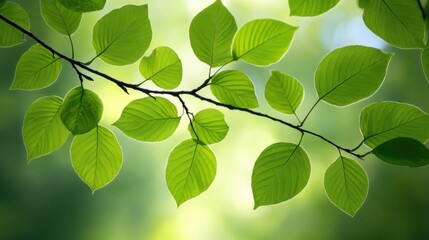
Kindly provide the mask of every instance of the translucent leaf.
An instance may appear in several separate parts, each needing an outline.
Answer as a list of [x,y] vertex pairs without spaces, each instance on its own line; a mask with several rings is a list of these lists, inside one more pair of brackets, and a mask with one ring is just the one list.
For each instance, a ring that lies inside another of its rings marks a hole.
[[158,86],[164,89],[168,89],[168,90],[176,88],[180,84],[182,77],[182,63],[177,55],[171,48],[167,47],[157,47],[152,53],[149,57],[143,57],[141,61],[139,66],[140,72],[146,79],[151,80]]
[[142,141],[147,141],[152,142],[165,140],[173,134],[179,125],[180,119],[175,105],[167,99],[160,97],[152,98],[154,97],[148,97],[135,100],[128,104],[123,111],[121,116],[113,125],[117,127],[129,137]]
[[216,174],[216,160],[215,156],[209,147],[205,145],[200,144],[195,140],[191,139],[183,142],[176,146],[170,154],[166,171],[166,179],[169,190],[175,199],[178,206],[179,206],[186,201],[198,195],[207,190],[210,185],[213,181]]
[[427,44],[423,50],[421,55],[422,67],[423,68],[426,79],[429,81],[429,44]]
[[219,73],[214,76],[211,81],[210,87],[213,94],[219,101],[225,104],[229,104],[237,107],[248,108],[255,108],[259,106],[252,81],[250,79],[247,75],[237,70],[227,70]]
[[47,24],[55,30],[62,34],[70,36],[76,31],[81,21],[82,13],[75,12],[66,8],[56,0],[40,0],[40,7],[42,16]]
[[334,7],[338,4],[339,0],[289,0],[290,15],[293,16],[316,16],[321,14],[329,10]]
[[369,184],[367,175],[362,166],[355,162],[355,161],[345,157],[340,157],[331,165],[330,165],[325,174],[324,181],[325,190],[328,197],[338,208],[353,217],[362,205],[366,198]]
[[275,143],[264,150],[258,158],[255,164],[252,175],[252,187],[255,204],[254,209],[258,208],[259,206],[275,204],[291,199],[304,189],[309,179],[311,168],[309,159],[304,149],[297,145],[289,143]]
[[383,143],[380,145],[373,149],[372,153],[376,155],[380,159],[386,162],[394,165],[414,167],[420,167],[429,164],[429,150],[422,143],[417,140],[410,138],[396,138]]
[[95,24],[93,32],[93,45],[97,53],[97,56],[107,63],[115,65],[125,65],[133,63],[140,59],[148,48],[150,44],[152,36],[152,32],[149,18],[148,17],[148,6],[146,5],[139,6],[131,5],[127,5],[121,8],[113,10],[104,16]]
[[288,49],[297,28],[280,21],[269,19],[257,19],[249,22],[242,26],[237,33],[234,39],[233,46],[233,58],[236,60],[240,59],[248,63],[261,66],[269,65],[278,62],[283,56]]
[[365,6],[363,16],[364,21],[368,28],[387,42],[397,47],[404,48],[423,48],[424,46],[425,26],[422,14],[417,1],[391,0],[370,0]]
[[191,23],[189,32],[191,45],[195,54],[201,61],[206,63],[212,67],[220,66],[232,60],[231,49],[233,38],[237,30],[237,25],[233,16],[223,4],[220,0],[216,0],[213,4],[208,7],[195,16]]
[[60,97],[53,96],[38,99],[32,104],[28,110],[24,118],[23,129],[23,139],[27,152],[27,159],[30,161],[41,156],[46,155],[60,148],[66,141],[69,134],[68,130],[63,124],[60,117],[60,111],[63,101]]
[[280,112],[287,114],[294,114],[299,106],[303,98],[304,94],[304,90],[302,86],[299,81],[292,77],[278,71],[272,71],[271,76],[267,82],[265,88],[265,97],[270,106]]
[[[187,127],[193,139],[197,139],[198,135],[198,140],[206,144],[213,144],[222,141],[228,133],[229,127],[225,121],[223,113],[215,109],[210,108],[201,111],[196,114],[193,119],[192,124]],[[197,134],[195,136],[194,129]]]
[[411,105],[393,102],[378,102],[380,103],[375,103],[368,106],[363,109],[360,116],[360,128],[363,135],[365,144],[371,148],[373,148],[387,141],[395,138],[404,137],[412,138],[418,140],[423,143],[426,142],[429,137],[429,116],[416,107]]
[[80,87],[78,87],[71,90],[65,97],[61,113],[61,118],[64,124],[71,133],[76,134],[83,134],[95,128],[98,124],[102,116],[103,109],[103,105],[100,98],[93,91]]
[[100,10],[104,8],[106,1],[107,0],[55,0],[60,2],[63,6],[74,11],[79,12],[88,12]]
[[[14,22],[28,31],[30,28],[30,21],[28,16],[25,10],[17,3],[8,1],[8,2],[4,3],[4,6],[0,8],[0,14],[6,18]],[[7,23],[3,21],[0,21],[0,47],[9,47],[14,46],[20,44],[24,42],[24,35],[22,32],[11,26]]]
[[358,4],[360,8],[365,8],[368,4],[370,1],[371,0],[358,0]]
[[109,130],[101,126],[98,126],[84,134],[75,136],[71,145],[71,156],[73,167],[80,178],[94,191],[103,187],[113,180],[120,170],[122,163],[122,150],[114,134]]
[[29,49],[22,55],[17,64],[14,80],[11,87],[12,90],[33,90],[47,87],[56,81],[60,73],[62,68],[62,64],[61,60],[58,56],[54,55],[48,50],[42,46],[38,44],[36,44]]
[[315,76],[315,83],[318,94],[321,99],[331,104],[339,106],[344,106],[366,98],[375,93],[381,85],[385,77],[389,62],[393,54],[387,54],[378,49],[364,46],[348,46],[334,50],[330,53],[322,60],[317,69]]

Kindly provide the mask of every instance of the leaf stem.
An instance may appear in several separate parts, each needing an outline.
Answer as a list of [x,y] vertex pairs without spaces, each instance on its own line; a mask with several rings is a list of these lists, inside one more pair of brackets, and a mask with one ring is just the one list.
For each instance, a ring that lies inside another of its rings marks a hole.
[[72,38],[70,34],[68,34],[68,36],[71,48],[71,52],[72,56],[71,58],[73,59],[75,58],[75,54],[74,45]]
[[303,126],[309,116],[318,104],[322,99],[320,97],[316,102],[311,108],[304,118],[302,122],[301,122],[299,126],[301,126],[299,127]]

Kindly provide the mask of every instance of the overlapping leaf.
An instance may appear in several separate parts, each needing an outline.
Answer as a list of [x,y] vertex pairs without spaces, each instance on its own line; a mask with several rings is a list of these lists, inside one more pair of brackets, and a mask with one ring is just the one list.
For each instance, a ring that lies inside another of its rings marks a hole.
[[95,11],[103,9],[104,6],[106,2],[106,0],[55,0],[60,2],[63,6],[71,10],[78,12],[88,12]]
[[304,149],[297,145],[288,143],[276,143],[265,149],[258,158],[255,164],[252,175],[252,187],[255,204],[254,209],[264,205],[276,204],[292,198],[304,189],[309,179],[311,168],[309,159]]
[[62,34],[70,36],[76,31],[81,21],[82,13],[77,12],[70,10],[66,8],[56,0],[40,0],[40,7],[42,16],[47,24],[55,30]]
[[182,79],[182,63],[177,55],[171,48],[167,47],[158,47],[153,51],[151,55],[147,57],[143,57],[141,61],[139,66],[140,72],[146,79],[151,80],[158,86],[164,89],[173,89],[177,87],[180,83]]
[[372,0],[365,4],[364,7],[363,19],[368,28],[387,42],[395,46],[402,48],[423,48],[424,46],[425,26],[422,14],[417,1],[391,0]]
[[191,46],[196,56],[202,61],[213,67],[220,66],[232,60],[231,49],[233,38],[237,30],[237,26],[234,17],[222,3],[220,0],[216,0],[213,4],[208,7],[195,16],[191,23],[189,33]]
[[194,117],[191,125],[189,125],[188,129],[191,135],[195,139],[197,139],[205,144],[213,144],[222,141],[228,133],[229,127],[225,121],[223,113],[215,109],[210,108],[201,111],[197,113]]
[[344,106],[368,97],[375,93],[382,83],[386,74],[388,65],[392,55],[384,53],[380,50],[374,48],[362,46],[349,46],[337,49],[328,54],[321,62],[318,67],[315,76],[315,82],[317,91],[320,99],[337,106]]
[[329,10],[338,4],[339,0],[289,0],[290,15],[295,16],[316,16],[321,14]]
[[412,138],[425,143],[429,137],[429,116],[416,107],[411,105],[393,102],[378,102],[380,103],[375,103],[368,106],[363,109],[360,116],[360,128],[363,135],[365,144],[371,148],[373,148],[385,142],[395,138],[403,137]]
[[26,51],[21,57],[18,62],[16,69],[14,80],[12,84],[11,89],[16,90],[33,90],[42,88],[46,87],[50,85],[56,81],[60,73],[62,68],[62,64],[61,59],[57,56],[53,54],[42,46],[38,44],[36,44]]
[[248,108],[255,108],[259,106],[252,81],[250,79],[246,74],[237,70],[227,70],[219,73],[214,76],[211,81],[210,87],[213,94],[219,101],[225,104],[229,104],[237,107]]
[[[10,20],[27,30],[31,29],[30,28],[30,23],[29,18],[25,10],[18,4],[14,2],[8,1],[0,8],[0,14],[6,18]],[[20,31],[7,23],[3,21],[0,21],[0,47],[9,47],[14,46],[20,44],[24,42],[24,34]]]
[[271,76],[267,82],[265,88],[265,97],[270,106],[280,112],[287,114],[295,114],[295,113],[301,102],[304,95],[304,90],[302,86],[299,81],[292,77],[283,73],[276,71],[272,71]]
[[130,137],[142,141],[148,141],[152,142],[165,140],[173,134],[178,126],[180,121],[177,110],[174,104],[167,99],[160,97],[154,98],[150,97],[139,99],[133,101],[126,106],[121,115],[121,116],[113,125],[117,127]]
[[115,178],[121,168],[122,162],[122,150],[114,134],[109,130],[101,126],[98,126],[84,134],[75,136],[70,149],[73,167],[80,178],[94,191],[103,187]]
[[126,6],[113,10],[104,16],[95,24],[93,32],[93,45],[98,56],[104,61],[110,64],[122,66],[133,63],[140,59],[148,48],[150,44],[152,36],[152,32],[149,18],[148,17],[148,6],[146,5],[139,6],[131,5],[126,5]]
[[388,163],[401,166],[418,167],[424,166],[429,164],[429,150],[422,143],[417,140],[410,138],[404,138],[400,137],[402,138],[397,138],[387,141],[373,149],[372,153],[382,160]]
[[209,147],[205,145],[200,144],[195,140],[191,139],[183,142],[176,146],[170,154],[166,171],[166,177],[167,185],[177,204],[179,206],[186,201],[206,191],[213,181],[216,174],[216,160],[215,156]]
[[257,19],[249,22],[242,26],[238,31],[233,42],[233,57],[236,61],[240,59],[248,63],[260,66],[270,65],[279,61],[288,49],[292,40],[297,27],[292,26],[278,20],[266,19]]
[[325,174],[324,181],[325,190],[328,197],[337,207],[353,217],[362,205],[366,198],[369,184],[367,175],[364,169],[357,163],[354,160],[341,156],[331,165],[330,165]]
[[24,144],[27,151],[27,160],[30,161],[36,158],[50,153],[56,150],[64,144],[69,134],[67,129],[62,122],[60,116],[60,111],[63,101],[60,97],[53,96],[38,99],[32,104],[28,110],[24,118],[23,131],[22,130]]

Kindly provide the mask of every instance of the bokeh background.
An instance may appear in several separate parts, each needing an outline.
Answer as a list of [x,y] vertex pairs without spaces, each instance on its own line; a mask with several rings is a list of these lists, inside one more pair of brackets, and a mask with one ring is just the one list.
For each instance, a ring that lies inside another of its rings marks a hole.
[[[429,239],[429,167],[415,168],[390,166],[371,156],[362,164],[368,173],[370,181],[368,198],[354,219],[336,208],[327,198],[323,189],[323,173],[337,157],[337,150],[310,135],[304,138],[303,145],[311,158],[312,172],[308,185],[297,197],[282,204],[252,210],[251,174],[254,162],[261,151],[272,143],[283,141],[296,143],[299,136],[297,132],[270,121],[242,113],[223,109],[230,128],[229,134],[223,142],[212,146],[218,161],[217,176],[209,189],[198,197],[187,202],[178,209],[167,188],[164,175],[169,152],[178,143],[188,138],[187,121],[184,117],[178,130],[171,138],[160,143],[142,143],[128,138],[111,124],[118,118],[125,104],[143,95],[133,92],[128,96],[114,85],[99,78],[93,83],[86,82],[85,86],[97,92],[103,100],[105,108],[102,123],[116,133],[123,149],[124,159],[122,169],[114,181],[94,194],[77,176],[72,167],[68,151],[72,136],[62,148],[27,165],[21,130],[24,114],[31,103],[40,97],[48,95],[63,96],[79,82],[71,67],[64,63],[60,79],[48,88],[33,92],[8,90],[13,80],[15,66],[21,54],[35,42],[28,38],[26,43],[12,48],[0,49],[0,239],[51,239],[76,240],[157,239],[198,240],[225,239]],[[377,47],[394,54],[385,82],[377,93],[370,98],[345,108],[338,108],[321,103],[306,124],[306,128],[322,134],[342,145],[355,147],[361,140],[358,124],[359,111],[365,106],[376,101],[400,101],[416,105],[429,113],[429,86],[423,75],[420,62],[420,50],[402,50],[391,47],[366,29],[356,1],[345,0],[328,13],[312,18],[289,17],[287,0],[223,0],[235,17],[239,26],[254,18],[276,18],[300,27],[287,54],[279,63],[262,69],[242,63],[234,63],[228,67],[242,70],[253,79],[261,106],[257,110],[294,122],[295,118],[275,113],[264,100],[263,88],[273,69],[295,76],[304,84],[306,95],[297,115],[303,116],[317,99],[313,78],[318,62],[329,52],[338,47],[355,44]],[[153,30],[153,40],[146,56],[157,46],[170,46],[177,52],[184,65],[184,79],[179,89],[190,89],[199,85],[208,73],[208,67],[194,56],[189,43],[188,28],[193,16],[213,2],[212,0],[130,0],[126,1],[108,0],[105,10],[84,15],[80,27],[74,37],[78,60],[87,61],[95,55],[91,42],[92,27],[99,18],[111,10],[127,4],[148,4]],[[27,11],[31,20],[31,30],[42,39],[64,53],[70,54],[67,38],[56,33],[44,23],[39,10],[39,1],[17,0]],[[97,60],[92,66],[126,81],[137,83],[142,80],[138,71],[138,63],[124,67],[114,67]],[[211,105],[187,98],[191,111],[196,112]]]

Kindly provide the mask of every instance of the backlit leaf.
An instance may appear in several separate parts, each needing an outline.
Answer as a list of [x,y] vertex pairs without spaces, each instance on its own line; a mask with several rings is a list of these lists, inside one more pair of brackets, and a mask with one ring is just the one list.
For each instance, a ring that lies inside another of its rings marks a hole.
[[[229,128],[224,118],[224,114],[218,110],[210,108],[201,111],[196,114],[193,119],[192,124],[187,127],[191,135],[196,140],[198,135],[199,142],[200,141],[206,144],[213,144],[222,141],[228,133]],[[194,133],[194,129],[197,135]]]
[[109,130],[101,126],[98,126],[84,134],[75,136],[71,145],[71,149],[70,150],[73,167],[80,178],[94,191],[103,187],[113,180],[120,170],[122,163],[122,150],[114,134]]
[[47,24],[55,30],[62,34],[71,36],[77,29],[81,21],[82,13],[75,12],[66,8],[56,0],[40,0],[40,7],[42,16]]
[[60,111],[63,101],[60,97],[53,96],[38,99],[32,104],[28,110],[24,118],[23,129],[23,139],[27,152],[27,160],[30,161],[41,156],[48,154],[58,149],[66,142],[69,132],[62,122],[60,116]]
[[90,90],[80,87],[76,87],[69,92],[65,97],[61,113],[61,118],[64,124],[71,133],[76,134],[83,134],[95,128],[98,124],[102,116],[103,110],[103,105],[100,98],[95,93]]
[[242,26],[238,31],[233,42],[233,57],[236,61],[240,59],[248,63],[260,66],[264,66],[276,63],[281,59],[288,49],[297,28],[277,20],[267,19],[257,19],[249,22]]
[[100,10],[104,8],[106,1],[107,0],[55,0],[60,2],[63,6],[71,10],[78,12],[88,12]]
[[265,88],[265,97],[270,106],[280,112],[287,114],[295,114],[295,113],[301,102],[304,95],[304,90],[301,84],[294,78],[278,71],[272,71],[271,76],[267,82]]
[[152,98],[154,97],[147,97],[145,98],[135,100],[128,104],[123,111],[121,116],[113,125],[117,127],[130,137],[142,141],[147,141],[152,142],[165,140],[173,134],[178,126],[180,121],[177,110],[174,104],[167,99],[160,97]]
[[[27,30],[31,29],[30,28],[30,21],[28,16],[25,10],[18,4],[14,2],[8,1],[0,8],[0,14],[6,18],[10,20]],[[0,21],[0,47],[9,47],[14,46],[20,44],[24,42],[24,34],[20,31],[7,23],[1,20]]]
[[139,66],[140,72],[146,79],[151,80],[158,86],[164,89],[168,89],[168,90],[176,88],[180,84],[182,77],[182,63],[177,55],[171,48],[167,47],[158,47],[153,51],[151,55],[147,57],[143,57],[141,61]]
[[252,187],[255,204],[254,209],[258,208],[259,206],[275,204],[291,199],[304,189],[309,179],[311,168],[309,159],[304,149],[297,145],[289,143],[275,143],[264,150],[258,158],[255,164],[252,175]]
[[166,172],[166,179],[169,190],[175,199],[178,206],[179,206],[186,201],[206,191],[213,181],[216,174],[216,160],[215,156],[209,147],[205,145],[200,144],[195,140],[191,139],[183,142],[174,148],[169,157]]
[[423,50],[421,55],[422,67],[426,78],[429,82],[429,44],[427,44]]
[[213,4],[208,7],[195,16],[191,23],[189,33],[191,46],[196,56],[202,61],[213,67],[220,66],[232,60],[231,49],[233,38],[237,30],[237,26],[234,17],[222,3],[220,0],[216,0]]
[[368,106],[363,109],[360,116],[360,128],[363,135],[365,144],[371,148],[373,148],[385,142],[395,138],[404,137],[415,139],[423,143],[427,141],[429,137],[429,116],[416,107],[411,105],[393,102],[378,102],[380,103],[375,103]]
[[366,198],[368,191],[369,184],[367,175],[364,169],[354,160],[340,156],[326,171],[324,181],[325,190],[328,197],[338,208],[353,217],[362,205]]
[[17,64],[14,80],[11,87],[12,90],[33,90],[42,88],[46,87],[50,85],[56,81],[60,73],[62,68],[62,64],[61,60],[57,55],[53,55],[50,51],[38,44],[36,44],[29,49],[22,55]]
[[338,4],[339,0],[289,0],[290,15],[293,16],[316,16],[321,14],[329,10]]
[[133,63],[140,59],[148,48],[150,44],[152,36],[152,32],[149,18],[148,17],[148,6],[146,5],[139,6],[131,5],[127,5],[121,8],[113,10],[104,16],[95,24],[93,32],[93,45],[99,58],[110,64],[117,65],[125,65]]
[[237,107],[248,108],[255,108],[259,106],[257,98],[255,92],[253,83],[247,75],[237,70],[227,70],[219,73],[214,76],[211,81],[210,87],[213,94],[219,101],[225,104],[229,104]]
[[331,104],[339,106],[344,106],[366,98],[374,94],[381,85],[386,75],[388,64],[393,54],[387,54],[378,49],[362,46],[347,46],[335,50],[330,53],[322,60],[317,69],[315,76],[315,83],[318,94],[321,99]]

